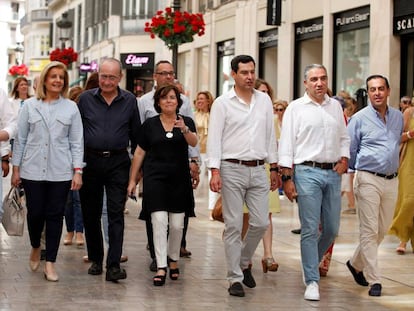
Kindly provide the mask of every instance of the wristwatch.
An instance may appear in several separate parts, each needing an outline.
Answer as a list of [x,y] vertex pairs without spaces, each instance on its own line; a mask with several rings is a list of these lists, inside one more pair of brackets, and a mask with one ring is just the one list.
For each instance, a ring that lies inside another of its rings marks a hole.
[[285,182],[292,179],[292,176],[290,175],[283,175],[281,176],[282,182]]

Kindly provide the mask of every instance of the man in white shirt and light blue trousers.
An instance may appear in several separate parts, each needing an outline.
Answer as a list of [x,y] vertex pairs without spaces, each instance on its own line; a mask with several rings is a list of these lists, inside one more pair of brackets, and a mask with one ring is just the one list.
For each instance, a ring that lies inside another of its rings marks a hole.
[[[212,106],[210,114],[209,131],[207,146],[208,167],[212,173],[210,187],[213,192],[221,192],[223,205],[223,214],[225,226],[223,237],[227,266],[227,278],[230,284],[228,291],[230,295],[241,297],[246,296],[241,282],[251,289],[256,286],[249,264],[254,253],[268,226],[268,197],[269,189],[273,191],[279,188],[280,180],[277,173],[277,151],[272,103],[268,95],[254,89],[255,75],[255,63],[252,57],[247,55],[240,55],[233,58],[231,62],[231,73],[236,85],[229,92],[217,98]],[[249,209],[249,228],[243,241],[241,236],[243,217],[243,205],[245,201]],[[270,163],[270,186],[264,166],[264,162]]]
[[[320,276],[318,267],[322,257],[334,240],[339,230],[341,203],[341,175],[347,171],[348,165],[350,139],[347,133],[343,112],[340,103],[327,95],[328,81],[326,68],[318,64],[313,64],[305,67],[304,83],[306,90],[305,95],[289,104],[284,114],[282,130],[279,145],[279,164],[282,168],[282,177],[284,192],[290,201],[296,199],[298,203],[301,226],[301,253],[304,281],[306,288],[304,296],[305,300],[320,300],[319,287]],[[321,233],[319,229],[321,224]]]

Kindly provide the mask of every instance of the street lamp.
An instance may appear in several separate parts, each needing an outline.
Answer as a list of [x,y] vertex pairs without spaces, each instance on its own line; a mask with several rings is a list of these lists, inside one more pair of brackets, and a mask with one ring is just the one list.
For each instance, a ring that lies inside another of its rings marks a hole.
[[23,56],[24,48],[21,42],[17,42],[16,45],[15,52],[15,56],[16,64],[19,65],[23,63]]
[[72,26],[72,22],[68,19],[68,14],[66,11],[64,14],[63,12],[61,19],[56,22],[56,26],[58,27],[59,31],[59,39],[61,42],[62,49],[66,48],[65,47],[65,42],[70,39],[71,30]]

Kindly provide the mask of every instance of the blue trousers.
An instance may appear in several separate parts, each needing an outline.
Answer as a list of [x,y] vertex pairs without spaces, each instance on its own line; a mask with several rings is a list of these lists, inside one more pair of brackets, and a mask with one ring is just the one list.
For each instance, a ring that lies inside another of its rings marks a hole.
[[[319,263],[323,256],[338,234],[340,220],[341,202],[341,176],[331,169],[328,170],[301,165],[295,165],[294,181],[298,195],[297,199],[299,210],[299,216],[301,224],[301,250],[302,266],[306,285],[313,281],[319,282]],[[322,231],[319,230],[320,224]]]
[[45,236],[46,238],[46,261],[55,263],[60,242],[62,232],[64,211],[69,190],[71,185],[71,181],[54,182],[46,181],[34,181],[22,179],[22,183],[25,191],[27,208],[27,222],[31,245],[34,249],[40,247],[41,236],[44,224],[46,228]]

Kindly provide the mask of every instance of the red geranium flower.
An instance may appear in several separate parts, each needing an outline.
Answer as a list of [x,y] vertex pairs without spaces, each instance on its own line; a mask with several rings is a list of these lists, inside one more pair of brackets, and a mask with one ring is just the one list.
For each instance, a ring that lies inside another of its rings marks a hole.
[[67,48],[61,49],[57,48],[50,53],[49,58],[52,61],[59,61],[67,65],[71,64],[72,62],[76,62],[78,58],[78,54],[76,53],[72,47]]
[[174,11],[168,6],[164,11],[157,11],[156,15],[151,20],[151,22],[146,22],[144,30],[150,34],[151,38],[155,38],[157,36],[164,41],[167,46],[170,50],[174,45],[194,41],[193,36],[196,35],[201,36],[205,34],[205,24],[202,13],[193,14],[188,12]]
[[15,65],[11,67],[10,67],[8,72],[11,76],[15,77],[22,76],[28,76],[29,71],[28,67],[24,64],[20,64],[22,65]]

